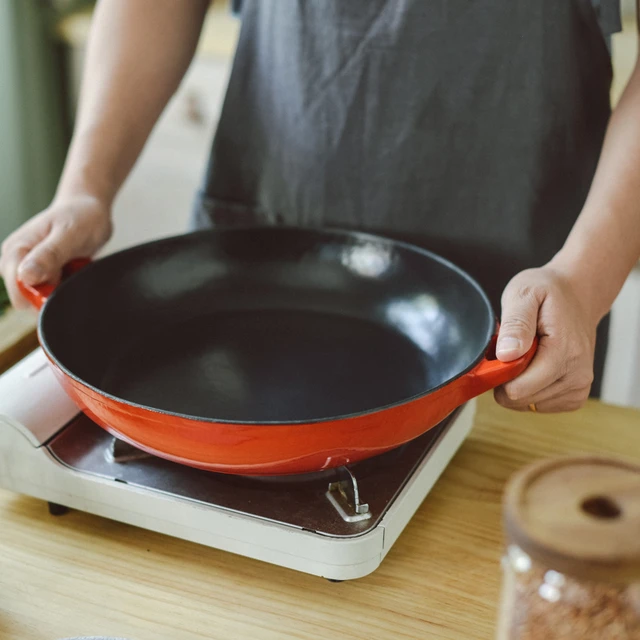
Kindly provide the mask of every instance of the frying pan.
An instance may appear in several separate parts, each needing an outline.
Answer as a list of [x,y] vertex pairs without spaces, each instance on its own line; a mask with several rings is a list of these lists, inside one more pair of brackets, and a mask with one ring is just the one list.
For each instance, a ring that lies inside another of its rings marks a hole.
[[67,393],[88,416],[112,434],[154,455],[211,471],[251,475],[275,475],[309,472],[354,462],[388,451],[426,432],[464,402],[519,375],[531,360],[536,346],[521,359],[506,364],[494,359],[496,321],[486,294],[472,278],[444,259],[410,244],[358,232],[270,227],[202,231],[140,245],[92,262],[83,259],[66,265],[67,276],[59,286],[20,287],[25,295],[41,310],[38,328],[39,342]]

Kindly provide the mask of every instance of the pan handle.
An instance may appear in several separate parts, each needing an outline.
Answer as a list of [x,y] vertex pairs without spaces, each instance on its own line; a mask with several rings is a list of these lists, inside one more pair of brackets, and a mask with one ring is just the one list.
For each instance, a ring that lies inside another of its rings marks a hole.
[[[28,285],[18,279],[17,284],[23,296],[38,310],[42,307],[57,285],[49,283],[34,286]],[[62,279],[64,279],[88,265],[92,260],[88,258],[78,258],[70,261],[63,267],[62,274]]]
[[526,354],[512,362],[503,362],[497,359],[495,353],[497,338],[497,333],[493,338],[482,361],[466,375],[470,399],[508,382],[520,375],[528,366],[532,360],[538,347],[538,337],[534,339],[532,346]]

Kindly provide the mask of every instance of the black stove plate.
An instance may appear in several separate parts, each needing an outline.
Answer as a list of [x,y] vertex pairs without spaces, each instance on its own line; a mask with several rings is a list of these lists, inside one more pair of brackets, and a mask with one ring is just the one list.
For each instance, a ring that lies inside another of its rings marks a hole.
[[344,520],[326,496],[329,483],[341,479],[340,471],[332,470],[300,475],[257,478],[222,474],[199,470],[152,456],[125,462],[109,461],[108,451],[114,438],[83,414],[78,415],[47,444],[48,449],[59,461],[74,470],[234,511],[247,514],[333,537],[362,535],[375,527],[416,468],[445,431],[457,413],[457,411],[439,425],[418,438],[392,451],[349,466],[358,483],[362,502],[368,502],[371,518],[357,522],[348,522]]

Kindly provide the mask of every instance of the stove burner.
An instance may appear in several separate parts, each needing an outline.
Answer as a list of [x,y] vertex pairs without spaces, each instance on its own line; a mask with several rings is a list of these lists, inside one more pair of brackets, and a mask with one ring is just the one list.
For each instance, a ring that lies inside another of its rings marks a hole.
[[[336,510],[346,522],[356,522],[369,519],[371,515],[368,504],[362,502],[356,478],[348,468],[344,466],[342,467],[303,474],[284,476],[239,476],[244,479],[278,483],[287,482],[308,482],[318,480],[330,480],[326,496]],[[104,454],[105,460],[110,464],[123,464],[155,457],[150,454],[114,436],[110,440]]]
[[371,516],[369,505],[361,501],[359,489],[357,481],[354,475],[345,467],[341,467],[338,471],[343,475],[343,479],[337,482],[333,482],[329,484],[326,496],[331,503],[341,516],[347,522],[356,522],[369,519]]
[[74,470],[203,504],[333,537],[352,537],[361,535],[375,528],[420,463],[448,429],[455,415],[416,439],[396,449],[348,466],[305,474],[263,477],[231,475],[199,470],[154,456],[111,436],[83,414],[79,414],[47,444],[48,451],[63,464]]
[[[373,473],[382,465],[390,465],[402,458],[403,453],[410,443],[407,443],[388,452],[363,461],[344,466],[304,473],[284,475],[259,475],[225,474],[231,480],[258,482],[268,484],[285,484],[314,482],[320,480],[332,483],[340,482],[350,477],[355,479],[352,471],[360,477]],[[114,436],[110,436],[110,440],[104,454],[105,460],[111,464],[124,464],[130,462],[147,459],[163,459],[144,451]]]
[[107,462],[121,464],[128,462],[152,457],[150,453],[145,452],[126,442],[113,436],[105,452],[105,458]]
[[385,467],[394,465],[402,461],[407,449],[415,446],[415,441],[400,446],[392,450],[368,459],[343,466],[304,473],[284,475],[242,475],[236,474],[227,476],[239,482],[271,484],[289,484],[306,483],[319,481],[332,482],[344,479],[344,469],[360,478],[376,473]]

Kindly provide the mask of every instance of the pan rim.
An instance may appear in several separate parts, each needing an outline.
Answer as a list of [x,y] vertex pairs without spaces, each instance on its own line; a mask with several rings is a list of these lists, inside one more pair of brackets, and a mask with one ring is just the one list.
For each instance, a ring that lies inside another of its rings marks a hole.
[[[477,281],[464,270],[448,260],[433,252],[411,243],[372,233],[326,226],[320,227],[285,225],[248,225],[228,228],[203,229],[165,237],[131,246],[100,258],[69,277],[54,289],[40,310],[37,327],[40,345],[50,361],[67,377],[82,387],[113,403],[152,414],[185,420],[191,423],[274,427],[314,425],[341,422],[375,415],[419,401],[447,386],[473,370],[484,358],[495,334],[497,319],[487,294]],[[220,419],[170,411],[134,402],[106,392],[84,380],[65,366],[53,352],[47,340],[42,325],[51,301],[78,276],[85,271],[115,260],[120,256],[136,252],[146,248],[190,237],[220,234],[232,234],[250,231],[261,232],[267,231],[283,231],[309,233],[367,240],[389,244],[429,258],[447,267],[467,281],[479,295],[487,310],[488,320],[483,346],[467,367],[439,384],[412,396],[381,406],[337,416],[297,420],[268,421]]]

